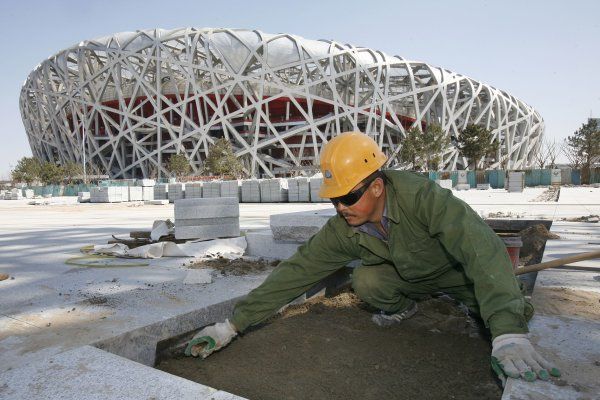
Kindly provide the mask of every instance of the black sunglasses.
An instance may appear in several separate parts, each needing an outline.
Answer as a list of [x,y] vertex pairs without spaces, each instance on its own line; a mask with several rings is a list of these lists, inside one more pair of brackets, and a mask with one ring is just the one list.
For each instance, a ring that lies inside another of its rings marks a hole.
[[346,206],[351,206],[358,202],[369,187],[373,181],[379,177],[379,175],[375,175],[369,179],[364,182],[363,186],[355,190],[350,192],[346,195],[333,198],[330,198],[330,200],[333,204],[336,208],[340,202],[341,203]]

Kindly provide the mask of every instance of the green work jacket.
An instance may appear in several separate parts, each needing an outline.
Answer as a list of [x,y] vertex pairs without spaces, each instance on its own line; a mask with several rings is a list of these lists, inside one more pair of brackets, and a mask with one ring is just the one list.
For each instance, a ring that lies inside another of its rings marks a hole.
[[305,292],[315,284],[353,260],[360,259],[363,265],[393,264],[401,278],[409,282],[421,282],[435,279],[453,268],[462,268],[468,284],[472,284],[483,321],[490,329],[493,337],[508,333],[526,333],[528,329],[524,313],[524,300],[512,269],[512,264],[502,241],[484,221],[463,201],[454,197],[451,190],[445,189],[426,178],[404,171],[386,171],[386,208],[389,221],[387,243],[348,225],[342,216],[337,215],[329,219],[325,226],[306,243],[289,259],[281,262],[262,284],[236,305],[231,322],[241,331],[268,318],[286,304]]

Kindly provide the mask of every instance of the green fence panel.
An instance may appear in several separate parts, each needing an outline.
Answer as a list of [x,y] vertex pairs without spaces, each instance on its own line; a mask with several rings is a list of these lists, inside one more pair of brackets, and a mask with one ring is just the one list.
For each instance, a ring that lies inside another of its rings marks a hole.
[[495,189],[500,188],[504,188],[504,182],[505,172],[502,170],[489,170],[491,171],[486,171],[488,183],[489,183],[491,187]]
[[550,186],[551,184],[551,177],[552,171],[549,169],[542,169],[544,170],[540,170],[541,174],[541,180],[540,184],[546,186]]
[[590,172],[590,184],[599,183],[600,183],[600,167],[595,167],[597,168],[592,168]]
[[572,184],[576,185],[580,185],[581,183],[581,177],[580,170],[572,170],[571,173],[571,180]]
[[452,186],[455,187],[457,185],[458,181],[458,171],[451,171],[449,179],[453,180],[452,181]]
[[476,174],[475,171],[467,171],[467,181],[469,184],[471,188],[476,188],[477,186]]

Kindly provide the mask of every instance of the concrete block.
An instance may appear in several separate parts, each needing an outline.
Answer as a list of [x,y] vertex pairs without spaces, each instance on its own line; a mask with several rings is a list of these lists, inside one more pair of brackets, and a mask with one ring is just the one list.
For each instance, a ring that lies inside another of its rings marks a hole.
[[212,278],[211,274],[213,270],[211,269],[193,269],[188,271],[183,281],[183,284],[208,284],[212,283]]
[[483,184],[477,184],[477,190],[488,190],[490,189],[490,185],[489,183],[485,183]]
[[261,202],[288,202],[288,186],[287,179],[281,178],[275,178],[271,179],[265,179],[259,182]]
[[240,236],[239,224],[221,224],[205,226],[182,226],[178,225],[176,220],[175,233],[175,239],[192,239],[207,240],[219,238],[234,237]]
[[161,200],[149,200],[144,202],[145,205],[168,205],[169,203],[169,201],[165,199]]
[[154,186],[154,196],[153,196],[155,200],[159,200],[168,199],[168,184],[161,183]]
[[129,201],[140,201],[144,200],[143,197],[143,187],[139,186],[129,186],[128,189],[129,197]]
[[174,204],[174,215],[176,220],[181,219],[212,218],[225,217],[239,217],[239,204],[237,198],[229,197],[225,198],[211,199],[183,199],[177,200]]
[[154,200],[154,187],[152,186],[146,186],[142,187],[142,200],[145,201],[149,201]]
[[270,225],[274,240],[298,242],[305,242],[322,228],[330,218],[336,215],[335,209],[331,208],[326,210],[297,212],[293,213],[277,214],[271,215],[270,220]]
[[442,180],[437,180],[435,181],[437,184],[443,188],[452,190],[452,180],[450,179],[444,179]]
[[309,180],[310,192],[310,202],[329,202],[329,199],[325,198],[321,198],[319,195],[319,191],[322,184],[322,178],[310,178]]
[[195,182],[191,183],[186,183],[185,190],[185,197],[186,199],[191,198],[202,198],[202,188],[203,186],[202,182]]
[[146,187],[151,187],[155,186],[155,180],[153,179],[142,179],[138,181],[139,185],[139,186]]
[[309,182],[308,178],[302,177],[297,177],[288,179],[288,202],[310,202],[310,191]]
[[176,200],[183,199],[185,196],[185,184],[181,183],[169,183],[168,188],[168,198],[170,202],[174,202]]
[[458,184],[467,184],[468,182],[468,176],[467,171],[458,171]]
[[235,197],[241,200],[241,181],[237,180],[232,180],[228,181],[221,181],[220,186],[220,197]]
[[34,191],[30,189],[26,189],[22,191],[24,192],[23,193],[24,197],[28,199],[32,199],[34,196]]
[[78,192],[78,197],[77,201],[80,203],[85,203],[90,202],[90,198],[91,198],[90,192]]
[[252,179],[248,180],[243,180],[241,185],[242,195],[242,202],[257,203],[261,202],[260,185],[260,180],[256,179]]
[[456,190],[460,191],[464,190],[468,190],[470,189],[470,185],[467,183],[465,184],[457,184],[455,187]]
[[202,196],[202,198],[217,198],[221,197],[221,181],[214,180],[216,181],[208,181],[203,183]]
[[266,230],[252,231],[248,231],[245,236],[247,243],[246,255],[270,259],[277,259],[284,260],[290,258],[297,250],[301,243],[297,242],[281,241],[276,241],[273,237],[271,230],[265,229]]

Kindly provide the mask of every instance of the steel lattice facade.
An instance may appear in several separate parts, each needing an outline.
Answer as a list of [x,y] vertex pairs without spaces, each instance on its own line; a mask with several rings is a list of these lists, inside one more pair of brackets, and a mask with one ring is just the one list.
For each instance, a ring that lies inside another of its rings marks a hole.
[[[45,60],[29,75],[21,90],[20,110],[34,156],[45,161],[93,163],[115,178],[167,176],[167,159],[174,153],[185,153],[195,173],[200,173],[210,146],[219,137],[227,137],[250,176],[273,176],[275,172],[301,169],[305,166],[317,165],[320,148],[328,139],[345,130],[359,130],[372,136],[390,157],[389,166],[399,166],[398,152],[409,127],[437,123],[454,139],[468,123],[480,124],[493,131],[493,137],[500,142],[498,158],[506,168],[521,168],[529,165],[540,144],[544,129],[543,119],[533,108],[505,92],[448,70],[369,49],[325,40],[314,41],[287,34],[274,35],[250,30],[188,29],[138,31],[82,42]],[[451,144],[443,153],[443,169],[461,169],[467,164]]]

